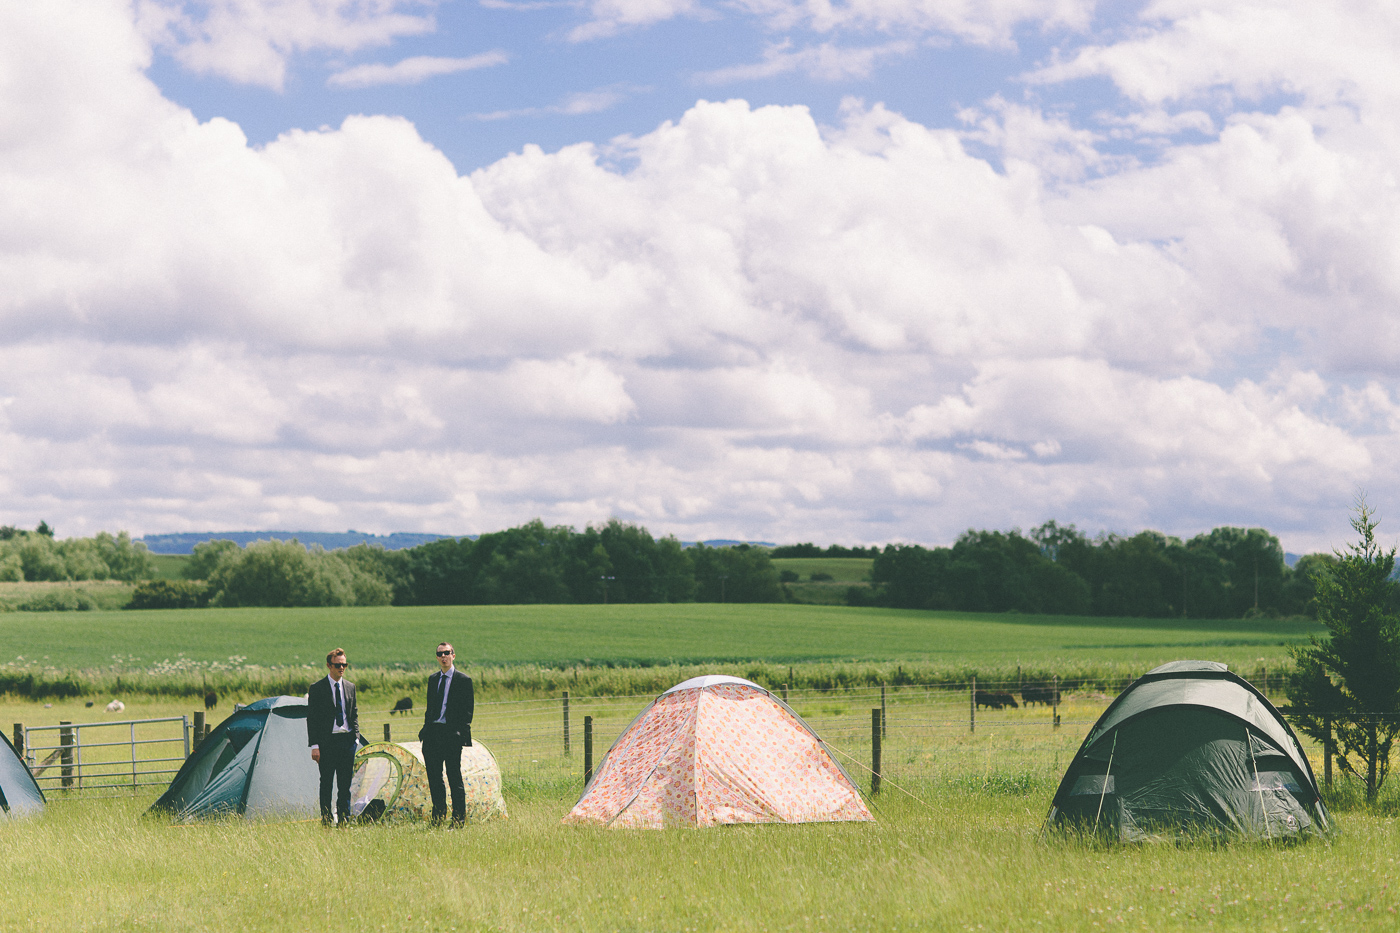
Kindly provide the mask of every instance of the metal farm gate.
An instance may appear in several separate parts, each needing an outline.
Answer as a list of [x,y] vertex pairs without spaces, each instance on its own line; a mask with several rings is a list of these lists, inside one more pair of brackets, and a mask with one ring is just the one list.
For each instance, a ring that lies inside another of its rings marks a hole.
[[165,787],[188,757],[191,749],[191,730],[189,716],[92,723],[63,723],[53,726],[23,727],[22,748],[25,759],[41,788],[47,793],[57,789],[74,789],[88,791],[129,790],[155,786]]

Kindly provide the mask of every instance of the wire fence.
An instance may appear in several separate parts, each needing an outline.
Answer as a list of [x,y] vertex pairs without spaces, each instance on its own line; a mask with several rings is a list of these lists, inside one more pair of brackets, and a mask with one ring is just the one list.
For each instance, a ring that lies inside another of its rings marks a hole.
[[[855,782],[868,791],[873,763],[873,731],[880,731],[881,773],[888,782],[938,782],[971,783],[1058,780],[1090,729],[1118,693],[1132,681],[1083,685],[1053,679],[1044,682],[972,682],[823,690],[775,690],[828,745]],[[554,698],[476,703],[472,737],[486,746],[496,758],[507,786],[576,785],[581,792],[589,764],[596,768],[614,741],[653,699],[654,695],[572,697],[566,693]],[[360,730],[367,740],[415,741],[424,715],[420,707],[411,710],[361,709]],[[113,767],[129,781],[134,770],[139,791],[150,768],[128,764]],[[1304,737],[1302,745],[1321,774],[1321,752]],[[126,742],[134,758],[165,747]],[[1269,684],[1266,673],[1253,681],[1266,694],[1283,685],[1277,678]]]

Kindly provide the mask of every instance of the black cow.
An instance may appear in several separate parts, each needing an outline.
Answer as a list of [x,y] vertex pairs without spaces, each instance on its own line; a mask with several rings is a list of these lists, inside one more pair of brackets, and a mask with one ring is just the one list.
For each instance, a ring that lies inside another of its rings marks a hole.
[[217,693],[210,691],[204,697],[204,703],[206,710],[214,708],[217,705],[218,697]]
[[1022,701],[1028,705],[1039,703],[1046,705],[1057,703],[1059,698],[1055,689],[1050,685],[1026,685],[1021,692]]
[[1003,692],[989,692],[978,690],[976,696],[976,705],[980,707],[985,706],[989,708],[1002,709],[1008,706],[1012,708],[1019,708],[1019,705],[1012,694]]
[[407,714],[413,710],[413,702],[411,697],[402,697],[395,705],[390,714],[399,713]]

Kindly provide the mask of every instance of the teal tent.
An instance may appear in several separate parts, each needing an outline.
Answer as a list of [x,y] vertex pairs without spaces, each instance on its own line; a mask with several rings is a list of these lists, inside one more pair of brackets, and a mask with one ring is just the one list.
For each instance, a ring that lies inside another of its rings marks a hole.
[[41,813],[45,806],[45,798],[27,765],[6,736],[0,735],[4,740],[4,747],[0,749],[0,809],[6,817],[10,818]]
[[1265,839],[1299,838],[1331,832],[1332,824],[1308,760],[1293,730],[1270,701],[1251,685],[1217,662],[1179,661],[1156,668],[1133,683],[1107,709],[1086,737],[1057,790],[1048,818],[1050,825],[1069,826],[1135,841],[1186,832]]
[[263,699],[238,709],[210,733],[179,771],[166,792],[153,804],[150,813],[167,813],[182,821],[233,814],[248,818],[297,819],[319,818],[319,771],[308,749],[306,726],[307,700],[303,697],[282,696]]

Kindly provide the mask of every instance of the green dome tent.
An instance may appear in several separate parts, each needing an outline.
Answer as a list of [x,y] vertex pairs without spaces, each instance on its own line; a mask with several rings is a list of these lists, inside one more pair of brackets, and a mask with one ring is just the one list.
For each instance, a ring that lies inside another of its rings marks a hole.
[[1179,661],[1156,668],[1133,683],[1110,705],[1086,737],[1057,790],[1048,818],[1049,824],[1111,834],[1127,842],[1186,831],[1264,839],[1298,838],[1329,833],[1333,827],[1309,763],[1294,732],[1274,706],[1250,684],[1217,662]]
[[0,749],[0,809],[6,817],[11,818],[41,813],[45,807],[45,798],[25,761],[19,755],[7,737],[0,735],[4,740],[4,748]]
[[307,701],[304,697],[279,696],[256,701],[235,711],[209,735],[178,772],[167,791],[151,806],[150,813],[168,813],[181,822],[236,813],[250,819],[319,819],[319,769],[308,753],[306,725]]

